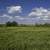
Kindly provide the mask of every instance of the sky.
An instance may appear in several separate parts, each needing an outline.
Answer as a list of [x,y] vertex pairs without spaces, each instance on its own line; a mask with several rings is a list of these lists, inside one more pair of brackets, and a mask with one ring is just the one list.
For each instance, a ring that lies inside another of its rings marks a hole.
[[29,24],[42,23],[42,24],[46,23],[50,23],[50,0],[0,0],[0,23],[4,23],[8,21],[15,21],[19,23],[25,24]]

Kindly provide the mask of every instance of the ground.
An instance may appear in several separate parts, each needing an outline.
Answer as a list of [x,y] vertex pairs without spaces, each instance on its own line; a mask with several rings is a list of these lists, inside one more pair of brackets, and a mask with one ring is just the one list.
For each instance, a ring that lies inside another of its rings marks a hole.
[[3,49],[8,50],[6,49],[11,50],[50,50],[50,27],[0,27],[0,50],[5,50]]

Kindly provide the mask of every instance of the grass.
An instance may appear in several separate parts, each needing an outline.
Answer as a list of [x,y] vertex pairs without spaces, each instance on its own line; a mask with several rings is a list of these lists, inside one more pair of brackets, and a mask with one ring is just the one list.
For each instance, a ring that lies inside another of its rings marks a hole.
[[50,50],[50,27],[0,27],[0,50]]

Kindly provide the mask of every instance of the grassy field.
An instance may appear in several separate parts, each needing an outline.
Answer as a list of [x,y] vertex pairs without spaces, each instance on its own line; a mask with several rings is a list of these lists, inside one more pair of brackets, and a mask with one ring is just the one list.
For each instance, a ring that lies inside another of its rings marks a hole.
[[0,50],[50,50],[50,27],[0,27]]

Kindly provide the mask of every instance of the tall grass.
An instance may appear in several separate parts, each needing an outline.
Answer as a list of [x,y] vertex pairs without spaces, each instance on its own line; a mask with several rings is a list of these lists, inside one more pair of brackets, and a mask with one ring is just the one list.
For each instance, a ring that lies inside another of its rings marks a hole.
[[0,26],[0,50],[50,50],[50,28],[48,27],[3,27],[1,28]]

